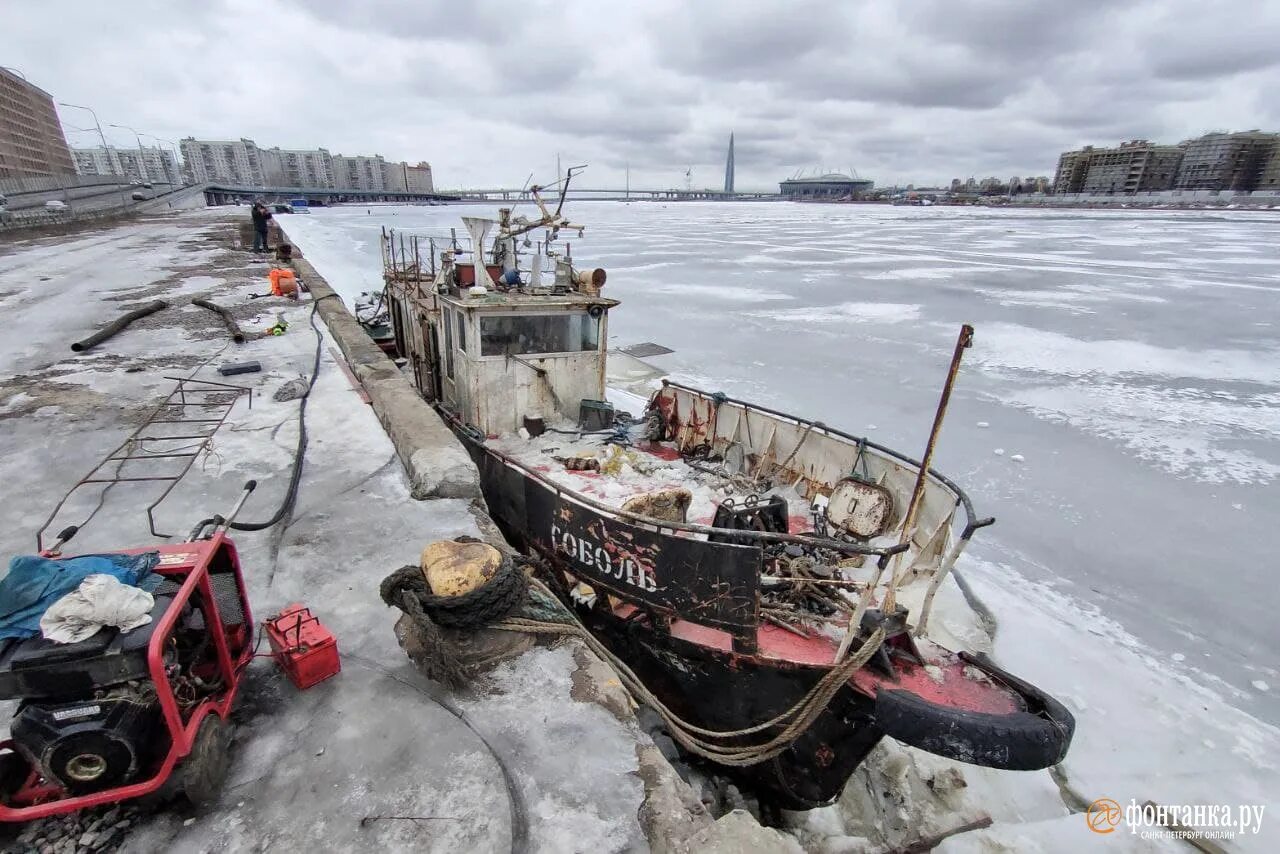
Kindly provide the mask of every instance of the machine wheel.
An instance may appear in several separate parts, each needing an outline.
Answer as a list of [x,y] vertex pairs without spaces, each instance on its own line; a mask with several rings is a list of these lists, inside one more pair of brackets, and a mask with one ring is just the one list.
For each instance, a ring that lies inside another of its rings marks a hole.
[[182,791],[193,805],[200,806],[214,802],[220,793],[230,762],[229,752],[234,728],[216,714],[211,712],[201,723],[190,753],[181,766]]
[[26,780],[30,769],[26,761],[17,753],[10,751],[0,754],[0,796],[8,797],[18,790]]

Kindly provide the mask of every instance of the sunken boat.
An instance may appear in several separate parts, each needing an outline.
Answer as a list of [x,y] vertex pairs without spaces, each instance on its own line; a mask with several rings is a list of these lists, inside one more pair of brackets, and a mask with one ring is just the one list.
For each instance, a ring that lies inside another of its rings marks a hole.
[[511,543],[543,563],[546,584],[575,615],[638,699],[654,708],[682,748],[726,769],[783,808],[804,809],[829,803],[884,735],[933,754],[996,769],[1035,770],[1058,764],[1069,748],[1075,721],[1060,703],[929,622],[935,598],[974,533],[995,521],[978,515],[963,488],[927,465],[970,328],[962,329],[923,462],[825,424],[665,379],[638,412],[611,405],[606,384],[608,319],[620,302],[603,296],[606,272],[577,263],[562,235],[583,232],[563,214],[566,180],[553,210],[534,187],[534,217],[463,218],[468,238],[383,234],[385,304],[397,351],[417,386],[458,435],[478,467],[489,512]]

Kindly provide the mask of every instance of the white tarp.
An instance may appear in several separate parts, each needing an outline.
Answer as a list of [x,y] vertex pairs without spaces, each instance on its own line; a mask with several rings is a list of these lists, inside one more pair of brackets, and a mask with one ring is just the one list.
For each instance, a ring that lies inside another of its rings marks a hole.
[[95,574],[86,577],[77,589],[69,593],[50,606],[39,622],[43,636],[58,643],[74,643],[87,639],[105,626],[116,626],[124,633],[150,622],[154,600],[151,594],[139,588],[126,585],[111,575]]

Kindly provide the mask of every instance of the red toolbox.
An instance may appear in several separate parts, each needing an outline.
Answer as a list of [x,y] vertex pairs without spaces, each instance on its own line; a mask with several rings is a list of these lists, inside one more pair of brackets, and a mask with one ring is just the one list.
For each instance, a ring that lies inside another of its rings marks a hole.
[[341,666],[336,640],[309,608],[301,604],[292,604],[266,620],[265,627],[274,657],[296,687],[306,689],[340,672]]

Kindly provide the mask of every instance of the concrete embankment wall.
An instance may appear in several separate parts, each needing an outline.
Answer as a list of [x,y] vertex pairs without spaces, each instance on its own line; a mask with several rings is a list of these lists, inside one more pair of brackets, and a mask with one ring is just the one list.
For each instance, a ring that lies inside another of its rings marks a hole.
[[[318,311],[325,322],[357,379],[370,397],[372,407],[394,445],[407,474],[414,498],[459,498],[482,502],[478,471],[460,442],[439,416],[395,365],[377,346],[321,274],[304,258],[295,257],[294,267],[318,304]],[[287,234],[280,228],[280,233],[287,243]]]

